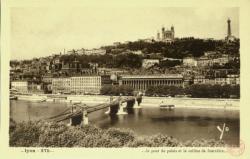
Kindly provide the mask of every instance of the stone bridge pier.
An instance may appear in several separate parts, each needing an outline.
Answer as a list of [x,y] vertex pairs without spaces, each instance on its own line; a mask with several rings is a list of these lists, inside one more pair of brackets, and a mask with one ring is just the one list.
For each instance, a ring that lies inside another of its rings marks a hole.
[[119,115],[126,114],[128,113],[124,111],[124,107],[125,109],[127,105],[126,103],[122,103],[121,101],[115,104],[110,104],[110,107],[109,105],[108,110],[104,113],[107,114],[118,114]]
[[82,125],[88,125],[88,114],[86,109],[83,110],[82,121]]
[[69,120],[68,126],[84,125],[88,125],[88,114],[86,105],[83,106],[85,107],[81,107],[79,111],[79,108],[77,111],[77,107],[73,105],[71,108],[71,112],[72,114],[80,111],[83,112],[78,115],[70,117]]
[[141,108],[140,103],[141,105],[142,99],[141,97],[137,98],[139,97],[134,97],[133,99],[122,101],[121,98],[116,106],[115,106],[111,104],[109,108],[107,109],[109,110],[104,113],[107,114],[115,114],[120,115],[127,114],[127,111],[126,113],[125,109],[129,110],[127,109],[140,108]]
[[124,103],[120,101],[119,104],[119,108],[117,113],[118,115],[122,115],[127,114],[127,112],[123,110],[126,108],[127,104],[127,103],[124,102]]
[[134,104],[134,108],[141,108],[140,103],[141,105],[142,100],[141,96],[140,98],[135,97],[134,102],[135,100]]

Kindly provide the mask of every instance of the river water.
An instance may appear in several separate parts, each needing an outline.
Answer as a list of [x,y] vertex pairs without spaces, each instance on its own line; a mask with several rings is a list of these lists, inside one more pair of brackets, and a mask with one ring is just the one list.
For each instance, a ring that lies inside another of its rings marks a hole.
[[[239,110],[209,109],[175,108],[174,110],[160,109],[155,106],[148,106],[141,109],[132,109],[125,115],[116,115],[112,116],[105,114],[106,109],[100,110],[89,114],[89,122],[99,127],[104,128],[116,127],[117,128],[128,128],[134,130],[139,135],[152,135],[160,133],[170,135],[180,140],[184,141],[194,139],[218,139],[221,133],[215,128],[219,125],[221,128],[224,122],[229,129],[229,131],[225,133],[223,138],[227,144],[234,145],[239,145],[240,129]],[[12,100],[10,103],[10,117],[17,122],[44,119],[59,114],[69,107],[70,105],[66,103],[46,103],[48,102],[39,103],[17,100]]]

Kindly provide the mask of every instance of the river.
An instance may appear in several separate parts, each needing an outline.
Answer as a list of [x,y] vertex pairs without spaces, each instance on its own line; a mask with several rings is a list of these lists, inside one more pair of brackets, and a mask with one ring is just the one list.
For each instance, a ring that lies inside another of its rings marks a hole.
[[[134,130],[139,135],[153,135],[159,133],[170,135],[180,140],[184,141],[194,139],[218,139],[220,134],[216,127],[218,126],[222,127],[224,122],[229,129],[225,134],[223,138],[227,144],[234,145],[239,145],[240,129],[239,110],[210,109],[175,108],[174,110],[162,109],[152,105],[143,107],[140,109],[132,109],[125,115],[116,115],[112,116],[105,114],[106,109],[100,110],[89,114],[89,122],[101,128],[108,128],[112,127],[121,128],[128,128]],[[10,103],[10,117],[17,122],[44,119],[59,114],[69,107],[70,103],[50,103],[46,102],[38,103],[28,101],[16,100],[12,100]]]

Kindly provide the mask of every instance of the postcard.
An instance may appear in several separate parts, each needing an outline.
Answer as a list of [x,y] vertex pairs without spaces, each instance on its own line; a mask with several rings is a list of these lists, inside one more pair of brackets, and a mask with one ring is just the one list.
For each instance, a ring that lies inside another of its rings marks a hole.
[[217,0],[212,2],[206,0],[198,1],[192,0],[184,1],[96,1],[41,1],[27,0],[21,1],[11,0],[2,2],[1,13],[1,137],[0,151],[4,158],[141,158],[249,158],[249,127],[248,120],[249,108],[248,91],[250,87],[248,83],[249,35],[248,29],[250,24],[248,20],[250,1]]

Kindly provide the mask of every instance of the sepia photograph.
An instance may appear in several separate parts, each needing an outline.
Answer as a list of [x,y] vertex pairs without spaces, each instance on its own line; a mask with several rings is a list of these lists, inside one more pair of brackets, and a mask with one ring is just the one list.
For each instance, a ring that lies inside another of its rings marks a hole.
[[113,8],[101,7],[10,7],[10,49],[9,74],[9,147],[37,147],[60,148],[68,147],[89,148],[115,148],[166,147],[239,147],[241,143],[240,132],[241,128],[240,119],[240,86],[241,76],[239,20],[239,7],[147,7],[119,7]]

